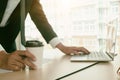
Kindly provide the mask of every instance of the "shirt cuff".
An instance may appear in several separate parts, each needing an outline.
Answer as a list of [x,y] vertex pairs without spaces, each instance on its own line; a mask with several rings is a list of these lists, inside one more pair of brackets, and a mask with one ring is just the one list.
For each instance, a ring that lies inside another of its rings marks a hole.
[[56,47],[61,41],[57,38],[59,37],[57,37],[53,38],[52,41],[51,39],[49,43],[53,48],[57,48]]

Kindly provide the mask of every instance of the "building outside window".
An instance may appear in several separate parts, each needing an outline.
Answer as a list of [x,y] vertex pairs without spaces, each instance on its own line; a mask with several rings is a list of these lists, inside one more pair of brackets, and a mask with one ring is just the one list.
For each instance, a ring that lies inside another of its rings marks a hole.
[[[118,35],[117,43],[120,41],[120,33],[119,22],[119,18],[120,10],[119,12],[120,6],[119,8],[120,2],[119,0],[40,0],[41,3],[43,7],[43,9],[49,22],[52,26],[54,30],[63,43],[67,45],[78,46],[83,46],[91,50],[92,50],[95,48],[99,49],[101,48],[100,45],[99,44],[103,45],[105,43],[103,42],[99,42],[100,39],[104,39],[107,34],[107,30],[109,25],[111,25],[115,27],[118,27],[117,31]],[[36,29],[29,16],[28,16],[26,20],[26,35],[27,39],[37,39],[41,41],[43,41],[47,48],[51,48],[44,40],[37,29]],[[117,44],[117,48],[118,51],[119,49],[120,44]],[[101,47],[104,48],[105,48],[105,46]]]

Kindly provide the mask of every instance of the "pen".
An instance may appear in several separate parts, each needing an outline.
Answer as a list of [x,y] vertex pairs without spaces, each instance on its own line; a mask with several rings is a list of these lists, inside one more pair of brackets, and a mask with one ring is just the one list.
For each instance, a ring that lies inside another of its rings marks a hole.
[[86,69],[95,65],[101,62],[96,62],[83,68],[75,71],[71,73],[68,74],[56,79],[56,80],[60,80],[61,79],[69,76],[76,73]]

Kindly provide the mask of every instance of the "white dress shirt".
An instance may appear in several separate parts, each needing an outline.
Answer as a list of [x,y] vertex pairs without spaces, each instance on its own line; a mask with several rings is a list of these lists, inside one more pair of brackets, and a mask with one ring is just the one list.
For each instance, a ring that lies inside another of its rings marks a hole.
[[[4,27],[6,24],[10,16],[20,1],[21,0],[8,0],[7,6],[3,16],[2,20],[0,24],[0,27]],[[60,42],[60,39],[59,41],[58,37],[53,38],[50,42],[49,42],[53,48],[55,48],[57,44],[61,43]]]

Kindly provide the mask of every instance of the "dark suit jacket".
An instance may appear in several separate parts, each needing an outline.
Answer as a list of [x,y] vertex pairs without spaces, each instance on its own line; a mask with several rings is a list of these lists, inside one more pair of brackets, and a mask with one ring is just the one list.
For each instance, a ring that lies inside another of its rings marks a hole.
[[[31,17],[31,18],[40,32],[41,32],[42,35],[45,39],[47,43],[53,38],[57,36],[55,32],[53,30],[51,26],[48,22],[44,13],[42,9],[42,7],[38,0],[26,0],[26,16],[29,13]],[[19,4],[14,11],[10,17],[8,21],[6,26],[2,28],[0,28],[0,43],[6,51],[10,53],[16,50],[15,41],[16,38],[20,30],[20,4]]]

